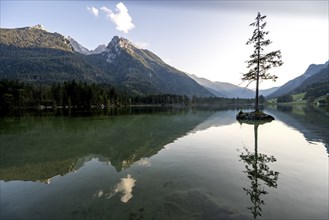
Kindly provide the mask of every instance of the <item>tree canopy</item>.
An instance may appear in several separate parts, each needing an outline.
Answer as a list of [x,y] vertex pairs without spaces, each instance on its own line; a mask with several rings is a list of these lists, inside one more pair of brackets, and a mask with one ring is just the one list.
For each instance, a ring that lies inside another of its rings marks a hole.
[[253,45],[254,49],[253,53],[250,56],[250,60],[246,61],[247,63],[248,72],[242,75],[242,81],[248,81],[247,87],[252,82],[256,81],[256,87],[255,108],[256,112],[258,109],[259,83],[264,80],[271,80],[275,81],[278,77],[268,72],[272,67],[277,67],[282,65],[283,63],[281,60],[281,51],[279,50],[274,51],[267,53],[265,51],[265,47],[269,46],[272,42],[265,37],[270,33],[264,30],[267,24],[265,20],[266,16],[261,15],[258,11],[257,17],[255,18],[255,22],[251,23],[250,26],[255,27],[252,36],[246,43],[248,45]]

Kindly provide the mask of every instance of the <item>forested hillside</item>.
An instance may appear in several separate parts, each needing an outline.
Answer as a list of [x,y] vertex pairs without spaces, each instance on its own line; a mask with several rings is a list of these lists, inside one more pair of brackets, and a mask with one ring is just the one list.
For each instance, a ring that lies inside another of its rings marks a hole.
[[184,73],[164,63],[160,58],[150,51],[139,49],[126,39],[117,37],[113,38],[106,48],[101,50],[99,54],[86,55],[75,52],[68,39],[57,33],[51,33],[46,31],[40,26],[12,29],[1,29],[0,50],[1,48],[0,61],[0,79],[18,80],[41,85],[48,85],[74,80],[89,83],[104,84],[108,84],[133,95],[144,95],[169,94],[193,96],[212,96],[214,95],[205,89]]

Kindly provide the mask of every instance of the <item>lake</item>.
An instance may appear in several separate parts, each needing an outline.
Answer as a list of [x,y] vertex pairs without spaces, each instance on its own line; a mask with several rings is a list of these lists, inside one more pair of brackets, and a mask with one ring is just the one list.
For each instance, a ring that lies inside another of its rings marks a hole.
[[273,107],[263,110],[277,118],[270,123],[260,124],[241,124],[234,118],[239,110],[151,109],[146,110],[139,109],[123,114],[102,114],[59,116],[44,115],[0,118],[1,169],[1,219],[125,219],[129,220],[146,219],[328,219],[328,182],[329,116],[328,110],[306,106]]

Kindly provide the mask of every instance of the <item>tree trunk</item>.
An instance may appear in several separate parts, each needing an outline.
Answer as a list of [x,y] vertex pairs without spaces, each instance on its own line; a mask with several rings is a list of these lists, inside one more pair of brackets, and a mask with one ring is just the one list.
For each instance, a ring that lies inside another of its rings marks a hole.
[[257,64],[256,87],[255,104],[255,111],[259,111],[259,99],[258,101],[259,95],[259,77],[260,61],[260,38],[259,33],[260,35],[259,31],[260,33],[259,27],[260,17],[260,13],[257,18],[257,24],[258,38],[257,47],[258,45],[257,52]]

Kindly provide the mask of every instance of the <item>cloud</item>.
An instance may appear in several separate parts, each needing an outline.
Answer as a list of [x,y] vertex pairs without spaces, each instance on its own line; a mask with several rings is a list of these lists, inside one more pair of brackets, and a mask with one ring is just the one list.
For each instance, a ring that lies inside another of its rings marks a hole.
[[122,194],[121,195],[121,199],[120,199],[123,203],[127,203],[133,196],[132,192],[135,185],[136,179],[132,178],[130,174],[128,174],[126,178],[121,178],[119,183],[115,185],[112,191],[108,193],[104,193],[104,191],[102,190],[100,190],[95,193],[94,192],[93,198],[100,198],[104,197],[105,199],[109,199],[111,198],[118,193]]
[[116,12],[114,12],[110,9],[104,6],[99,10],[101,10],[105,12],[106,16],[107,19],[112,21],[116,26],[116,29],[125,33],[127,33],[135,27],[133,23],[132,24],[132,19],[130,15],[128,14],[128,10],[125,5],[121,2],[116,5]]
[[99,11],[98,9],[92,6],[91,8],[87,6],[87,10],[93,15],[96,17],[98,17]]
[[112,10],[107,8],[108,7],[103,6],[103,7],[99,9],[103,11],[106,13],[106,16],[109,20],[110,18],[111,13],[112,15]]
[[130,174],[128,174],[126,178],[121,178],[121,181],[115,186],[112,194],[109,198],[116,194],[117,193],[121,192],[121,200],[123,203],[127,203],[133,196],[132,193],[133,189],[132,189],[135,185],[136,179],[132,178]]

